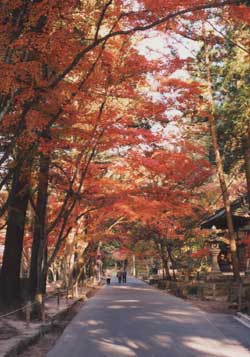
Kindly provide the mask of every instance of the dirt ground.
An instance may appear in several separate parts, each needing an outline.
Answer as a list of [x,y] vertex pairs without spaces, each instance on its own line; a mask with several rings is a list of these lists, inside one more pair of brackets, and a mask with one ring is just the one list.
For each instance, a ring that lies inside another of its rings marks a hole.
[[236,306],[229,306],[229,303],[227,302],[222,301],[206,300],[201,300],[193,298],[191,299],[187,299],[192,305],[206,312],[213,313],[233,314],[234,314],[236,310]]
[[[36,342],[27,348],[27,349],[18,355],[21,357],[44,357],[52,348],[55,344],[57,340],[63,332],[63,331],[76,314],[79,312],[85,303],[84,301],[78,301],[68,312],[66,316],[61,320],[56,322],[52,330],[48,333],[43,336]],[[99,287],[91,289],[88,293],[86,297],[90,298],[95,295],[95,294],[99,289]]]
[[56,342],[56,341],[60,336],[67,325],[69,323],[82,307],[84,304],[84,302],[80,301],[79,302],[72,307],[72,308],[63,319],[55,323],[55,325],[51,331],[43,336],[34,344],[28,347],[26,350],[19,354],[19,356],[24,357],[44,357],[53,346]]

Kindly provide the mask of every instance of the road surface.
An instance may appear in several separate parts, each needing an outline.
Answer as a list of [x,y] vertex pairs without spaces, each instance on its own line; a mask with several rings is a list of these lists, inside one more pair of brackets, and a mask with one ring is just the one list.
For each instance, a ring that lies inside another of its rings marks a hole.
[[67,327],[52,350],[48,353],[47,357],[123,357],[127,356],[156,357],[190,357],[250,357],[250,330],[236,321],[231,315],[217,314],[208,314],[194,307],[190,303],[153,288],[138,280],[129,278],[127,284],[120,285],[113,281],[110,286],[106,286],[87,302],[78,314]]

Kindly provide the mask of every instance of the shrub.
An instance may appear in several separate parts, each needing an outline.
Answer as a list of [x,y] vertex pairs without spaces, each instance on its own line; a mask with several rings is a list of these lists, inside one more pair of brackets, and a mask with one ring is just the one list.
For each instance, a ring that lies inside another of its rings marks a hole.
[[159,280],[158,283],[158,288],[161,289],[166,289],[168,286],[168,282],[165,280]]
[[198,286],[189,286],[187,289],[188,296],[189,295],[198,295],[198,290],[199,290]]

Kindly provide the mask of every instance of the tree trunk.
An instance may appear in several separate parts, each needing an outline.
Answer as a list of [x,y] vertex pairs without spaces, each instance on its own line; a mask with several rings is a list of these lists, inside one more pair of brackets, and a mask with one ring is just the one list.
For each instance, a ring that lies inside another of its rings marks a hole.
[[165,271],[165,275],[166,279],[172,280],[168,265],[168,260],[167,256],[168,256],[166,249],[166,244],[161,239],[159,244],[161,259],[162,259],[163,269]]
[[230,195],[226,184],[224,172],[221,155],[219,149],[216,127],[215,118],[215,107],[213,98],[212,83],[209,54],[207,45],[205,49],[206,59],[207,81],[208,94],[208,98],[211,111],[209,115],[209,122],[213,148],[215,156],[216,166],[218,176],[225,210],[230,244],[230,249],[232,260],[233,270],[235,280],[240,280],[239,264],[237,254],[236,235],[234,227],[231,209]]
[[47,263],[48,261],[48,251],[47,240],[46,238],[45,248],[44,246],[43,262],[42,266],[41,281],[41,285],[42,293],[45,294],[46,294],[46,287],[48,271]]
[[247,133],[243,138],[243,147],[245,166],[245,170],[247,186],[248,205],[248,206],[250,210],[250,128],[249,128]]
[[5,243],[5,247],[4,251],[3,260],[1,280],[1,299],[4,305],[11,307],[19,306],[21,302],[20,271],[22,255],[24,230],[25,228],[25,221],[29,198],[29,184],[31,168],[31,163],[23,162],[21,158],[21,164],[17,166],[14,173],[10,195]]
[[174,260],[172,256],[172,251],[171,247],[167,244],[167,250],[170,261],[172,266],[173,276],[173,280],[176,281],[176,275],[174,265]]
[[46,281],[46,275],[43,268],[46,263],[43,259],[46,259],[47,247],[46,224],[46,215],[47,207],[48,191],[49,171],[49,167],[50,159],[49,155],[40,153],[40,167],[38,187],[38,192],[36,208],[35,215],[35,220],[33,240],[32,249],[30,271],[30,294],[32,299],[35,298],[39,303],[41,300],[41,296],[44,292]]

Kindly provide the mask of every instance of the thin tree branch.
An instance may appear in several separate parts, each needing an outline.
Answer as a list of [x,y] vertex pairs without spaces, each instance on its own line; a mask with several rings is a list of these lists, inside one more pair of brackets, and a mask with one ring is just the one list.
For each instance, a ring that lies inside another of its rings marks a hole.
[[169,14],[164,17],[150,23],[146,25],[139,25],[127,30],[119,30],[108,34],[103,37],[98,39],[94,39],[93,43],[92,43],[86,47],[76,55],[72,62],[66,67],[62,73],[57,76],[54,81],[50,84],[49,88],[55,88],[60,81],[64,79],[67,75],[80,61],[87,53],[99,45],[103,42],[109,39],[117,36],[133,34],[137,32],[142,32],[148,30],[164,23],[178,16],[207,9],[220,8],[229,5],[238,5],[242,4],[242,0],[227,0],[223,1],[216,1],[212,3],[200,5],[191,6],[191,7],[180,10],[175,11]]
[[109,0],[104,6],[100,16],[97,23],[96,34],[95,32],[94,41],[96,41],[98,39],[99,31],[102,24],[102,22],[108,9],[111,4],[112,4],[113,0]]
[[206,21],[214,30],[216,32],[221,35],[224,39],[228,41],[232,44],[248,54],[250,54],[250,51],[249,51],[244,47],[240,44],[234,41],[227,36],[221,31],[216,28],[210,21],[206,20]]

